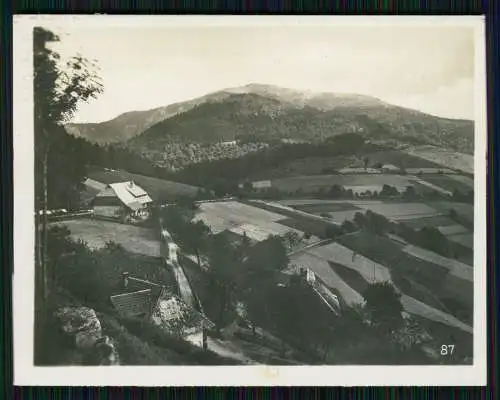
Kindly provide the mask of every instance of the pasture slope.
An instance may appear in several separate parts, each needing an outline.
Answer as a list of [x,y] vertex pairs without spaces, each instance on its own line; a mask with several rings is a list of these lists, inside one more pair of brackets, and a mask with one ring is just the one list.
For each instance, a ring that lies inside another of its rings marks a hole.
[[416,178],[415,176],[407,175],[385,174],[333,174],[329,175],[297,176],[272,180],[272,187],[284,192],[292,193],[300,189],[307,193],[323,189],[327,189],[336,184],[358,191],[374,190],[379,191],[386,184],[396,187],[399,191],[403,191],[406,187],[411,185]]
[[[260,202],[263,204],[288,211],[293,210],[297,213],[308,214],[311,219],[313,215],[322,218],[324,222],[333,222],[339,224],[346,220],[352,220],[357,212],[365,212],[369,210],[385,217],[395,223],[402,223],[413,229],[421,229],[425,227],[433,227],[439,230],[449,239],[473,250],[473,234],[472,229],[474,214],[473,206],[469,204],[445,201],[431,202],[427,203],[371,200],[330,200],[308,199],[291,199],[274,202]],[[455,219],[450,218],[452,209],[458,214]]]
[[[212,202],[200,203],[199,208],[199,212],[195,217],[195,221],[202,221],[211,228],[212,233],[216,234],[226,231],[239,235],[246,234],[250,239],[258,241],[264,240],[270,235],[277,235],[281,236],[290,231],[294,231],[303,237],[303,231],[279,222],[287,219],[287,217],[281,214],[247,204],[235,201],[222,201],[220,202]],[[319,238],[314,235],[309,238],[303,240],[303,245],[309,245],[318,242]]]
[[108,242],[113,242],[122,246],[129,252],[154,257],[160,257],[160,243],[153,230],[135,226],[107,221],[87,218],[83,219],[68,220],[50,223],[50,226],[65,226],[71,231],[71,237],[75,240],[81,240],[85,242],[89,248],[98,250],[105,247]]
[[416,146],[418,147],[409,148],[405,150],[407,154],[418,157],[443,166],[445,167],[455,169],[470,174],[474,174],[474,156],[472,155],[450,151],[432,146]]
[[[338,291],[348,304],[362,303],[364,298],[355,290],[350,287],[330,266],[329,261],[357,272],[367,283],[391,281],[391,272],[388,268],[366,257],[360,255],[348,248],[337,243],[332,243],[324,246],[314,247],[292,257],[290,270],[296,269],[300,267],[310,268],[314,272],[327,284]],[[472,333],[472,328],[448,313],[437,309],[426,304],[402,292],[402,303],[406,311],[430,320],[442,323],[452,327],[460,329],[467,332]]]
[[128,172],[124,170],[114,170],[95,167],[90,167],[87,176],[87,178],[107,185],[108,184],[132,180],[147,191],[154,200],[163,199],[175,199],[182,196],[187,196],[194,197],[198,192],[199,188],[194,186],[189,185],[182,183],[160,179]]
[[357,304],[362,304],[364,301],[363,297],[344,281],[340,277],[329,265],[328,261],[309,252],[302,252],[296,254],[291,257],[290,267],[284,272],[288,274],[293,274],[297,272],[299,267],[307,268],[311,270],[323,280],[325,284],[337,291],[348,305],[353,306]]
[[446,258],[435,253],[431,251],[412,245],[408,245],[402,250],[404,251],[412,256],[428,262],[439,265],[447,269],[450,274],[462,279],[472,282],[473,280],[473,267],[470,266],[453,259]]

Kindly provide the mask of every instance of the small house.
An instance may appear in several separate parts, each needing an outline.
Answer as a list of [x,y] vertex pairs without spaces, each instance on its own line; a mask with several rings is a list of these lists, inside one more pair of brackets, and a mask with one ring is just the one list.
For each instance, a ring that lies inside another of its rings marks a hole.
[[144,220],[148,218],[150,214],[150,207],[152,200],[146,191],[132,181],[109,184],[94,198],[92,205],[94,216],[119,219],[123,221],[134,220]]
[[267,189],[272,187],[272,182],[269,180],[264,180],[260,181],[253,181],[252,184],[252,188],[256,190],[258,190]]
[[172,294],[162,285],[134,277],[125,271],[122,278],[120,294],[110,296],[111,303],[119,315],[127,317],[143,318],[152,322],[159,327],[171,333],[179,333],[187,340],[202,348],[205,335],[205,330],[213,328],[214,324],[203,315]]
[[166,290],[164,286],[137,278],[131,277],[128,273],[124,273],[122,283],[122,293],[110,297],[111,303],[120,315],[128,317],[151,317],[156,310],[160,299],[165,293]]

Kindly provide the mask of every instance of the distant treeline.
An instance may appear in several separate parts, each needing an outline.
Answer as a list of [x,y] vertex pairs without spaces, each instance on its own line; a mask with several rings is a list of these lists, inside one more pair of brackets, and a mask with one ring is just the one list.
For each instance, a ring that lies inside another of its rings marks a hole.
[[232,193],[236,190],[238,183],[258,174],[283,165],[290,161],[312,157],[334,157],[344,155],[358,155],[363,152],[374,151],[380,147],[366,143],[362,136],[355,134],[340,134],[320,143],[298,143],[294,144],[288,143],[273,147],[235,159],[223,159],[200,163],[191,165],[176,173],[170,174],[171,179],[194,185],[210,188],[219,194]]
[[229,194],[237,195],[243,197],[248,197],[274,200],[286,198],[298,198],[333,199],[345,199],[350,200],[359,198],[372,199],[399,199],[407,201],[430,200],[428,201],[447,200],[464,203],[473,203],[474,199],[474,192],[471,190],[465,194],[455,189],[451,196],[432,190],[427,190],[423,192],[418,192],[413,185],[407,186],[402,192],[392,185],[384,184],[380,191],[373,190],[367,190],[364,192],[358,193],[339,184],[335,184],[330,187],[319,188],[318,190],[306,192],[300,188],[292,192],[280,190],[272,187],[264,189],[254,189],[247,183],[241,188],[239,188]]

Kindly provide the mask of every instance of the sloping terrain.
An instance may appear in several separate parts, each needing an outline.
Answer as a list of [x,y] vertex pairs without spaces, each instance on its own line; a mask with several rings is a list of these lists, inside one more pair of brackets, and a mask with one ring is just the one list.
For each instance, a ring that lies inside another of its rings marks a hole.
[[465,151],[465,149],[461,151],[452,151],[434,146],[426,145],[428,146],[416,146],[405,150],[408,154],[419,157],[444,166],[462,171],[469,174],[474,174],[474,157],[472,151]]
[[51,226],[65,226],[70,230],[72,239],[84,241],[90,249],[100,249],[105,247],[108,242],[113,242],[122,246],[128,251],[132,253],[145,255],[155,257],[160,257],[160,243],[156,237],[154,231],[144,228],[129,225],[106,221],[91,219],[76,219],[62,222],[52,223]]
[[[98,123],[72,123],[65,126],[67,132],[78,137],[83,137],[93,142],[101,144],[124,142],[142,133],[149,128],[159,122],[181,113],[185,112],[204,102],[207,96],[203,96],[189,101],[176,103],[163,107],[142,111],[133,111],[124,113],[109,121]],[[208,95],[212,98],[217,98],[217,95]]]
[[439,118],[412,110],[390,105],[374,99],[358,96],[323,95],[326,100],[319,101],[320,105],[313,101],[307,101],[300,106],[278,96],[271,96],[261,91],[256,92],[248,91],[241,93],[232,93],[226,97],[221,97],[216,101],[205,102],[186,112],[164,120],[153,126],[129,142],[131,148],[138,148],[166,144],[172,141],[203,142],[226,141],[251,137],[262,140],[278,139],[321,140],[340,133],[358,132],[373,140],[397,140],[408,144],[433,145],[451,148],[471,153],[473,145],[473,126],[471,121],[458,121]]
[[195,196],[199,188],[193,186],[177,182],[169,181],[133,173],[123,170],[113,170],[102,168],[94,167],[89,169],[88,178],[99,183],[108,184],[132,180],[148,192],[154,200],[163,199],[174,199],[180,196]]
[[92,124],[70,124],[66,126],[68,132],[76,136],[82,136],[99,143],[120,142],[128,141],[130,147],[137,150],[160,149],[172,141],[195,142],[211,142],[226,141],[241,138],[259,138],[263,140],[277,139],[320,140],[341,133],[358,132],[373,140],[393,140],[408,144],[440,146],[471,154],[473,149],[473,121],[444,119],[385,103],[375,98],[353,94],[314,93],[304,92],[268,85],[253,84],[237,88],[226,89],[184,102],[146,111],[135,111],[123,114],[110,121]]
[[[301,267],[309,268],[319,275],[322,280],[340,293],[348,304],[354,304],[359,303],[362,298],[358,291],[342,278],[327,262],[331,262],[350,269],[358,274],[366,283],[391,281],[391,273],[389,268],[361,255],[354,251],[337,243],[333,243],[306,250],[304,253],[294,255],[291,261],[293,265]],[[401,300],[403,306],[407,312],[434,321],[439,322],[464,331],[470,333],[472,332],[472,328],[450,314],[427,304],[403,292]],[[318,262],[318,259],[323,261]]]

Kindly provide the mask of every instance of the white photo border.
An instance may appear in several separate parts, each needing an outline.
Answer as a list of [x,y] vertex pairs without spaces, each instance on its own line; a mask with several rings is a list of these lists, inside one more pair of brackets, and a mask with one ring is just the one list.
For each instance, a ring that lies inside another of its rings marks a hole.
[[[13,19],[13,75],[14,221],[13,327],[14,357],[14,384],[29,386],[424,386],[483,386],[487,384],[486,271],[487,264],[486,235],[486,171],[487,149],[486,82],[485,27],[484,16],[392,16],[388,17],[368,16],[162,16],[58,15],[15,15]],[[285,366],[281,367],[255,366],[158,366],[79,367],[75,366],[41,367],[34,366],[33,358],[34,334],[34,256],[35,244],[34,209],[33,70],[32,34],[34,26],[44,26],[52,30],[77,25],[90,27],[191,26],[308,26],[327,26],[332,24],[351,26],[383,25],[398,26],[418,25],[465,26],[473,28],[475,35],[475,139],[474,278],[474,343],[473,366]]]

